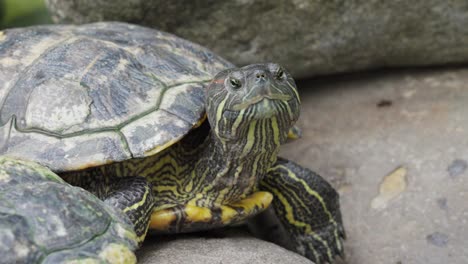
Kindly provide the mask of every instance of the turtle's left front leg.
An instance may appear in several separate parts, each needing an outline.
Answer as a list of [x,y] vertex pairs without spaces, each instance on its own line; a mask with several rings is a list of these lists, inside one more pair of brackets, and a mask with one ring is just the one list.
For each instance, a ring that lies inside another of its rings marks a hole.
[[97,169],[92,169],[87,171],[65,173],[60,176],[67,182],[72,185],[80,187],[90,192],[95,195],[105,203],[116,209],[121,210],[129,219],[134,226],[134,230],[137,236],[137,241],[141,246],[147,234],[151,214],[153,210],[155,199],[154,195],[152,191],[152,187],[145,177],[116,177],[108,175]]
[[278,161],[260,183],[260,189],[271,192],[274,196],[273,203],[273,207],[276,215],[287,232],[295,250],[299,253],[314,261],[315,263],[332,262],[336,255],[343,256],[343,245],[342,241],[345,237],[345,232],[342,222],[339,204],[339,196],[332,186],[321,177],[308,169],[302,167],[290,161],[278,157]]

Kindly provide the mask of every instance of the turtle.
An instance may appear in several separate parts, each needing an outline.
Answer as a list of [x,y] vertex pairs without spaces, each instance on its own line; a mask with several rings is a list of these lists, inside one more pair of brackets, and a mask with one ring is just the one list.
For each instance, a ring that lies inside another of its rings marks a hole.
[[56,173],[69,184],[83,188],[108,204],[124,212],[133,224],[138,244],[142,243],[147,234],[169,234],[202,231],[242,223],[255,223],[262,213],[269,211],[285,232],[291,249],[318,263],[329,262],[344,254],[343,243],[345,236],[337,191],[317,173],[277,155],[281,145],[299,136],[295,124],[300,114],[300,98],[294,79],[285,68],[275,63],[261,63],[237,67],[204,47],[165,32],[121,22],[99,22],[85,25],[49,25],[5,30],[0,35],[0,155],[36,162]]
[[120,210],[100,200],[95,196],[79,187],[75,187],[66,183],[57,175],[45,167],[33,162],[1,156],[0,161],[0,248],[1,263],[59,263],[68,262],[99,263],[104,261],[111,263],[136,263],[136,257],[133,251],[138,247],[137,237],[133,229],[133,225],[129,218]]

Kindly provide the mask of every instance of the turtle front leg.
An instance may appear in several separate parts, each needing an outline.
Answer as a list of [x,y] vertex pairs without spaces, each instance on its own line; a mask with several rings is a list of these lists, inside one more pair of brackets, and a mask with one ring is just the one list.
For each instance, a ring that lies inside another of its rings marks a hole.
[[150,218],[154,205],[154,198],[151,186],[144,177],[124,177],[120,178],[114,178],[114,182],[107,187],[108,191],[101,198],[106,203],[124,212],[130,219],[134,226],[134,230],[137,235],[137,240],[140,245],[143,242],[146,236],[148,230]]
[[214,205],[208,206],[197,203],[198,199],[196,198],[187,203],[160,210],[155,210],[151,217],[150,226],[150,230],[154,233],[164,234],[169,233],[184,233],[212,229],[236,223],[241,222],[265,210],[271,203],[273,196],[267,192],[256,192],[235,203],[223,205]]
[[148,230],[150,218],[155,202],[151,184],[143,177],[114,177],[105,175],[99,171],[90,171],[88,175],[81,175],[81,173],[71,173],[60,175],[64,180],[73,185],[81,187],[92,193],[109,205],[122,211],[129,219],[134,226],[134,230],[137,236],[137,240],[140,245],[144,240]]
[[345,239],[345,232],[342,222],[339,204],[339,196],[332,186],[321,177],[308,169],[302,167],[290,161],[278,157],[278,161],[260,183],[260,189],[271,192],[274,196],[273,202],[273,206],[276,216],[284,229],[288,233],[290,241],[292,241],[294,250],[312,260],[317,264],[325,262],[332,262],[336,255],[344,256],[342,239]]

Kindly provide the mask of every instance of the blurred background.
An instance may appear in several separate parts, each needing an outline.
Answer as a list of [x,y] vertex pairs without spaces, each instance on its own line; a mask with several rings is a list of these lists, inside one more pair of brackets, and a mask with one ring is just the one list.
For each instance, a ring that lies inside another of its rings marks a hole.
[[1,19],[0,28],[2,29],[14,27],[18,27],[39,24],[47,24],[52,23],[51,18],[43,0],[0,0],[0,15]]
[[[0,0],[1,29],[54,22],[77,24],[105,20],[125,21],[168,31],[208,47],[238,65],[267,61],[281,62],[297,78],[302,100],[302,115],[298,125],[303,128],[303,139],[285,146],[282,155],[316,171],[330,182],[340,192],[343,215],[348,237],[345,246],[348,264],[468,263],[468,153],[468,11],[468,0],[367,1],[293,0],[212,1],[190,0],[183,1],[69,0],[48,0],[49,12],[42,0]],[[249,253],[256,261],[275,249],[262,247],[260,242],[237,243],[238,235],[226,235],[225,240],[232,239],[232,244],[214,243],[194,237],[161,243],[147,243],[140,252],[140,260],[145,263],[193,263],[195,258],[203,263],[225,263],[219,257],[220,251]],[[244,246],[254,243],[256,249],[251,252]],[[204,254],[199,254],[201,245],[205,245]],[[231,258],[227,263],[237,263]]]

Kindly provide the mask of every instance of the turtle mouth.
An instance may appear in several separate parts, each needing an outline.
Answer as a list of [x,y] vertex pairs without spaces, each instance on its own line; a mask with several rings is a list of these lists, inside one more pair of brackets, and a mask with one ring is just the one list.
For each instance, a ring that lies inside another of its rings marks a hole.
[[292,96],[284,94],[268,94],[264,95],[258,95],[243,102],[232,106],[231,111],[240,111],[258,103],[259,103],[266,99],[271,100],[290,101],[292,98]]

